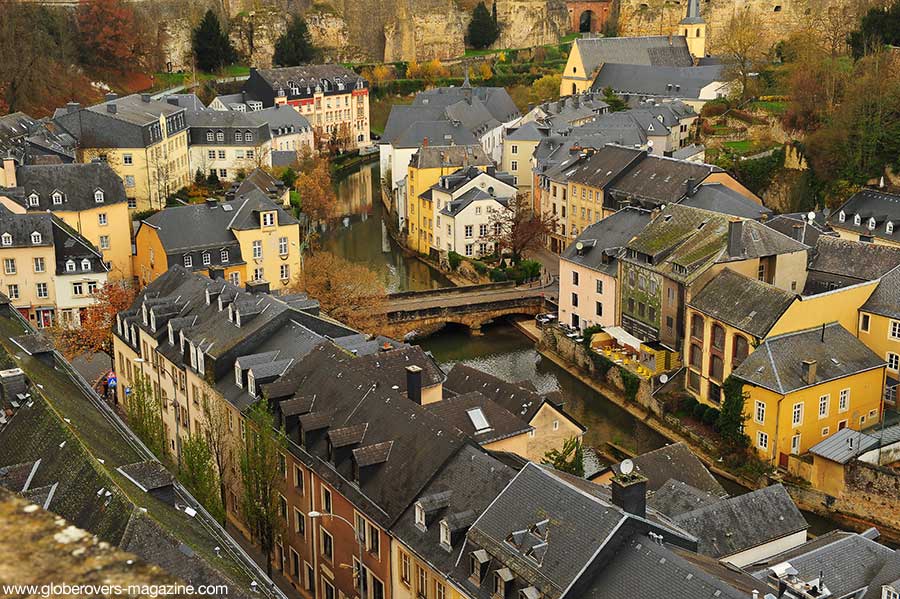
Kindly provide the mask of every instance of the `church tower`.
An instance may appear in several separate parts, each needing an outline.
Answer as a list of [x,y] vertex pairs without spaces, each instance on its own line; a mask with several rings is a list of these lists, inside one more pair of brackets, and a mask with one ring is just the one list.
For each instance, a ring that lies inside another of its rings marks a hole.
[[706,24],[704,20],[700,15],[700,5],[699,0],[688,0],[687,16],[679,23],[679,31],[686,39],[688,48],[695,62],[706,56],[705,50],[706,36]]

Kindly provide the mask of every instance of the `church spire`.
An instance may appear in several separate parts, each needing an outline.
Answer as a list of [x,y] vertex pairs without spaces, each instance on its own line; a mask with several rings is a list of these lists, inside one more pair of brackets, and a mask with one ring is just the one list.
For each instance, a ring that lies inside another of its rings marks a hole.
[[680,22],[683,24],[695,24],[706,23],[700,15],[700,4],[699,0],[688,0],[688,4],[686,17]]
[[466,65],[466,68],[464,82],[462,83],[462,87],[467,88],[471,88],[470,77],[469,72],[470,70],[468,65]]

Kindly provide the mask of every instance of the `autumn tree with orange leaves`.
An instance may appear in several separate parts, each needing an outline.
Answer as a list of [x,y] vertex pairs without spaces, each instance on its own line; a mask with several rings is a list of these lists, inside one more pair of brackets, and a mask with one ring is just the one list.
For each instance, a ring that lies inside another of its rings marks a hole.
[[364,332],[377,333],[380,325],[384,322],[383,308],[386,301],[386,290],[375,272],[363,265],[350,262],[340,256],[327,252],[319,251],[306,258],[304,264],[303,289],[310,297],[319,301],[322,310],[331,317],[351,327]]
[[335,219],[338,215],[337,197],[332,183],[330,163],[325,155],[301,157],[300,171],[293,186],[300,198],[300,211],[306,216],[306,230],[304,238],[304,246],[310,246],[316,225]]
[[117,71],[123,71],[129,68],[134,57],[133,41],[136,37],[135,14],[122,0],[89,0],[79,4],[76,15],[81,51],[84,63]]
[[135,292],[132,287],[116,282],[108,282],[91,296],[95,301],[86,308],[81,318],[81,327],[67,327],[61,324],[52,330],[57,349],[68,359],[83,354],[90,354],[104,352],[111,356],[113,351],[112,330],[117,313],[130,308],[135,298]]

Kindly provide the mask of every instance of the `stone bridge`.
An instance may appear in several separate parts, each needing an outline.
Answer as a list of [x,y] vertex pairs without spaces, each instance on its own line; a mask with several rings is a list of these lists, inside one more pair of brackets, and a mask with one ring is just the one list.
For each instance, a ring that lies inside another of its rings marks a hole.
[[458,324],[468,327],[473,334],[480,334],[481,327],[500,317],[520,315],[532,317],[549,309],[546,302],[556,293],[557,285],[530,285],[516,286],[513,282],[465,286],[425,291],[396,293],[389,295],[384,312],[387,322],[382,329],[387,335],[397,339],[428,336],[449,324]]

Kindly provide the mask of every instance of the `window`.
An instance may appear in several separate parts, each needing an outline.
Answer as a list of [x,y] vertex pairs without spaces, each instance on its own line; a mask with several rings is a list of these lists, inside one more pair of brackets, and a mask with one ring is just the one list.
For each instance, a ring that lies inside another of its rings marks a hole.
[[595,301],[595,315],[599,317],[603,317],[603,307],[602,302],[597,301],[596,303]]
[[400,577],[401,581],[405,586],[409,587],[410,583],[410,556],[405,553],[401,553],[400,560]]
[[36,283],[36,293],[38,298],[46,298],[49,296],[47,283]]
[[446,588],[444,584],[439,581],[435,581],[435,595],[436,599],[446,599]]
[[714,324],[712,330],[712,346],[717,349],[724,350],[725,344],[725,332],[722,326],[718,324]]
[[603,281],[597,278],[596,283],[596,293],[601,294],[603,293]]
[[572,284],[576,286],[579,284],[579,273],[573,270],[572,275]]
[[689,361],[691,366],[698,369],[702,369],[702,350],[699,345],[692,343],[690,347]]
[[211,257],[209,253],[205,251],[202,255],[202,265],[207,266],[211,264]]
[[[253,141],[253,136],[252,132],[248,132],[250,131],[246,132],[244,137],[246,142],[250,142]],[[248,153],[248,158],[251,157]]]
[[333,584],[323,577],[322,580],[324,592],[323,593],[323,599],[336,599],[335,590]]
[[287,264],[281,264],[280,267],[280,279],[285,280],[285,281],[290,279],[289,269],[289,265]]
[[839,401],[839,412],[845,412],[849,409],[850,393],[850,388],[840,390]]
[[253,277],[253,281],[260,281],[264,280],[264,269],[262,268],[255,268],[254,270]]
[[511,154],[517,154],[518,152],[518,148],[516,144],[512,144],[511,147]]
[[232,272],[229,276],[229,281],[232,285],[239,286],[240,286],[240,274],[237,272]]
[[37,207],[39,204],[39,197],[37,194],[33,193],[28,197],[28,206],[31,207]]
[[252,255],[253,259],[262,259],[262,244],[261,240],[257,240],[252,242]]
[[713,354],[710,356],[710,360],[709,375],[710,377],[720,381],[724,379],[723,362],[721,357],[717,355]]
[[691,318],[691,336],[696,339],[700,340],[702,342],[703,338],[704,324],[704,320],[702,316],[695,314]]
[[826,437],[828,436],[830,432],[830,428],[826,426],[827,427],[823,427],[821,431],[821,435],[822,437]]
[[294,507],[294,532],[301,536],[305,536],[306,524],[305,519],[305,515],[298,509]]
[[216,151],[214,150],[209,150],[208,153],[208,159],[211,160],[215,160],[216,158]]
[[479,233],[480,237],[484,237],[488,235],[488,225],[486,224],[480,224],[479,227]]
[[889,352],[887,354],[887,367],[889,370],[896,371],[900,370],[900,354]]
[[279,512],[279,516],[286,521],[288,517],[288,506],[287,501],[285,497],[279,494],[279,504],[278,508]]
[[882,599],[900,599],[900,593],[892,587],[886,586],[883,589],[883,595]]
[[416,593],[418,597],[425,598],[427,597],[427,583],[428,579],[426,570],[419,566],[416,566],[417,579],[416,588]]
[[465,247],[465,255],[468,256],[472,256],[473,254],[473,244],[466,244]]
[[65,266],[66,270],[66,272],[75,272],[76,268],[76,264],[75,264],[74,260],[71,260],[67,261]]
[[900,340],[900,321],[892,320],[890,324],[889,335],[890,339]]
[[133,163],[133,159],[132,154],[123,154],[123,164],[126,165],[132,165]]
[[332,497],[331,493],[329,489],[322,487],[322,505],[324,513],[332,513]]
[[440,541],[441,545],[448,549],[450,548],[452,539],[450,530],[448,522],[445,520],[440,521]]
[[31,235],[31,241],[33,245],[37,245],[41,244],[42,240],[42,236],[41,233],[37,232],[33,232]]
[[[135,179],[133,175],[126,175],[124,181],[125,187],[131,188],[135,187]],[[128,208],[136,208],[136,199],[132,198],[128,198]]]
[[63,202],[63,194],[57,191],[52,194],[52,201],[54,205],[61,205]]
[[472,238],[473,236],[473,225],[465,225],[464,231],[465,233],[465,237],[468,238]]
[[19,288],[17,284],[8,285],[8,290],[7,294],[10,300],[15,300],[19,299]]
[[820,396],[819,401],[818,414],[819,420],[828,416],[830,398],[829,393],[824,395]]
[[243,141],[243,134],[241,131],[237,131],[236,133],[235,131],[235,141],[239,141],[237,142]]
[[90,260],[86,258],[82,260],[81,264],[81,268],[84,272],[91,269],[91,264]]
[[749,345],[747,339],[740,335],[735,335],[733,343],[732,368],[739,366],[748,355],[749,351]]
[[41,273],[45,272],[45,259],[42,257],[37,257],[33,259],[34,267],[34,273]]
[[88,281],[87,286],[88,294],[94,294],[97,290],[97,282],[95,281]]
[[206,140],[210,142],[214,141],[215,137],[214,134],[215,133],[211,131],[207,131],[206,136]]
[[96,203],[103,203],[104,201],[104,193],[101,189],[97,189],[94,194],[94,198]]
[[279,256],[286,256],[288,253],[288,237],[280,237],[278,245],[279,249]]
[[105,213],[100,213],[98,216],[98,224],[101,226],[106,226],[108,223],[107,214]]
[[768,449],[768,434],[761,431],[757,433],[757,446],[759,449],[766,450]]
[[0,238],[0,243],[1,241],[3,246],[11,246],[12,244],[12,236],[8,233],[4,233]]
[[333,561],[333,537],[328,531],[323,528],[320,528],[321,534],[321,545],[320,550],[323,557],[329,561]]
[[573,307],[578,307],[578,297],[577,293],[572,293],[571,296],[571,302]]
[[870,322],[870,314],[861,314],[860,319],[860,332],[869,332]]
[[229,261],[229,253],[227,249],[222,249],[220,252],[220,261],[223,263],[228,263]]
[[764,402],[756,400],[755,405],[755,421],[760,424],[765,424],[765,419],[766,405]]
[[275,212],[266,212],[262,214],[262,220],[263,226],[267,227],[274,226],[275,222]]
[[801,424],[803,419],[803,403],[797,403],[793,405],[792,416],[792,425],[796,426]]
[[224,132],[220,131],[219,131],[217,132],[216,133],[216,141],[220,142],[224,142]]
[[189,255],[185,255],[183,259],[184,266],[187,268],[191,268],[192,266],[192,257]]
[[14,258],[4,258],[4,272],[9,275],[16,274],[17,270],[16,266],[16,262]]
[[219,171],[218,177],[222,179],[226,179],[228,175],[227,174],[227,169],[219,169],[218,173]]
[[518,165],[517,161],[511,161],[511,170],[516,171],[518,170]]

